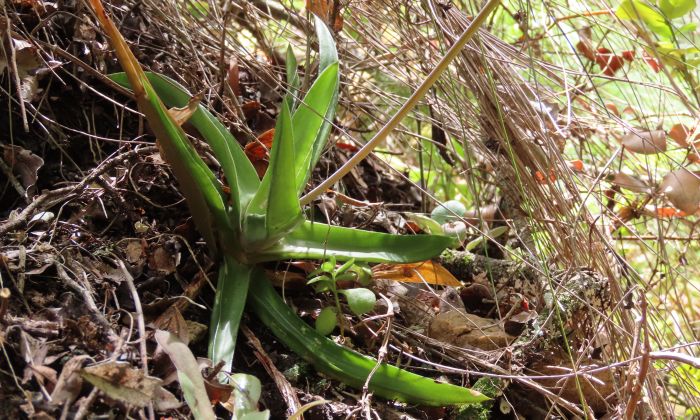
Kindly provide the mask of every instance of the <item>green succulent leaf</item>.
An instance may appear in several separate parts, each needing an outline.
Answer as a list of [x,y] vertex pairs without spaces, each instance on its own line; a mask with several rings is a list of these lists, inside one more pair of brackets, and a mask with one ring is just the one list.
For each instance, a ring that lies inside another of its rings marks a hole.
[[[238,224],[240,209],[245,207],[252,198],[260,185],[260,181],[254,168],[237,141],[223,124],[200,104],[189,120],[189,121],[212,148],[217,159],[220,163],[228,184],[231,189],[231,198],[232,214],[230,218]],[[158,95],[167,107],[185,107],[192,96],[186,89],[173,80],[165,76],[149,72],[145,74]],[[125,73],[116,73],[109,76],[112,80],[125,87],[130,88],[128,80]]]
[[[272,147],[269,167],[268,167],[258,194],[265,194],[266,182],[269,186],[269,194],[266,200],[265,206],[267,238],[277,238],[285,234],[302,221],[301,209],[295,189],[294,162],[295,152],[295,141],[290,111],[286,103],[283,103],[281,112],[279,116]],[[252,202],[255,203],[258,199],[257,195]]]
[[[231,230],[230,222],[226,209],[225,198],[220,184],[213,173],[203,161],[187,138],[182,128],[174,121],[143,71],[134,58],[129,68],[133,74],[129,76],[138,81],[140,93],[136,95],[140,111],[144,113],[151,128],[159,141],[160,149],[165,161],[170,165],[184,195],[196,226],[213,252],[218,253],[218,238],[217,231],[222,233]],[[122,81],[127,81],[126,86],[132,85],[126,75],[122,74]]]
[[[280,341],[317,368],[323,374],[357,388],[362,388],[367,378],[376,366],[377,361],[341,346],[323,336],[300,319],[287,305],[274,290],[261,271],[255,271],[249,298],[249,306],[260,320],[271,330]],[[460,386],[441,383],[386,364],[382,363],[373,375],[369,384],[369,390],[379,396],[404,402],[432,406],[440,406],[481,402],[489,399],[480,393]]]
[[258,261],[269,261],[294,258],[303,259],[321,259],[333,256],[344,261],[354,258],[358,261],[375,262],[387,262],[406,263],[426,260],[438,255],[453,242],[449,237],[434,235],[397,235],[346,228],[305,221],[273,246],[263,250],[249,257]]
[[297,98],[301,83],[298,73],[298,68],[297,61],[292,48],[290,44],[287,49],[286,58],[286,72],[288,89],[288,93],[284,99],[288,100],[288,104],[290,111],[294,112],[298,102]]
[[339,83],[338,70],[338,63],[333,63],[320,74],[299,105],[293,117],[294,135],[296,142],[297,159],[296,163],[297,193],[302,192],[327,140],[330,128],[330,122],[333,118],[337,104],[337,95]]
[[320,312],[315,322],[315,328],[318,333],[324,336],[331,334],[336,327],[338,323],[337,318],[337,314],[335,308],[331,307],[324,307]]
[[360,315],[367,313],[373,310],[376,303],[376,296],[371,290],[364,288],[354,288],[341,290],[338,292],[342,294],[346,297],[349,306],[353,313]]
[[244,309],[251,277],[252,267],[238,263],[235,259],[229,256],[225,256],[219,270],[218,281],[210,326],[209,357],[214,363],[225,361],[224,370],[230,371],[232,364],[238,331],[242,314]]

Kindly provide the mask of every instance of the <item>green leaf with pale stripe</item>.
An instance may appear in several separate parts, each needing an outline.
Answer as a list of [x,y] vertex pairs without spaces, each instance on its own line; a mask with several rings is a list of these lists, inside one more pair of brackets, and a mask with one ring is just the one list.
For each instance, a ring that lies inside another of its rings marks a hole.
[[273,246],[249,255],[250,260],[263,261],[270,261],[284,259],[322,259],[333,255],[339,260],[347,260],[354,257],[357,261],[375,262],[386,262],[407,263],[427,260],[438,255],[452,243],[452,239],[446,236],[430,235],[397,235],[346,228],[305,221]]

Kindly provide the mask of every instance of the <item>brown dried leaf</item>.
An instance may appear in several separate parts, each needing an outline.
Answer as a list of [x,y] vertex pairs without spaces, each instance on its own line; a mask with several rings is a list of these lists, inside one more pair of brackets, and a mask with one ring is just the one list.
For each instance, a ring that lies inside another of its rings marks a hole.
[[461,283],[446,269],[438,263],[429,260],[420,263],[404,264],[380,264],[372,268],[373,276],[376,279],[389,279],[402,282],[419,283],[426,282],[433,285],[456,286],[461,286]]
[[627,134],[622,138],[622,145],[627,149],[633,152],[643,154],[655,154],[666,151],[667,147],[666,138],[666,133],[662,130],[653,130],[649,131],[634,131]]
[[159,316],[153,323],[155,328],[159,330],[165,330],[177,336],[183,343],[188,344],[189,342],[189,332],[187,323],[176,306],[172,305],[168,307],[168,309]]
[[650,191],[650,187],[643,181],[631,175],[623,173],[617,173],[609,178],[609,182],[610,182],[620,187],[634,192],[643,193]]
[[25,189],[28,197],[34,196],[35,185],[38,179],[38,171],[44,165],[44,160],[30,151],[15,145],[7,145],[3,146],[4,152],[4,161],[11,167],[13,172],[19,179],[22,185]]
[[668,136],[677,143],[680,147],[686,147],[690,144],[686,141],[692,132],[685,125],[681,124],[675,124],[669,131]]
[[187,122],[194,112],[197,110],[198,106],[203,98],[203,93],[199,93],[190,98],[186,106],[181,108],[175,107],[169,109],[168,112],[175,122],[180,126]]
[[697,173],[692,172],[684,168],[667,173],[660,185],[660,190],[668,199],[672,204],[681,210],[689,214],[693,214],[697,211],[700,204],[700,178]]
[[73,357],[65,363],[58,379],[56,386],[51,395],[51,400],[53,404],[57,404],[72,403],[78,396],[82,388],[83,380],[79,373],[80,370],[85,361],[91,358],[85,354]]
[[80,375],[86,380],[102,391],[111,398],[127,403],[132,406],[140,407],[144,407],[150,403],[154,398],[156,394],[156,390],[161,386],[162,381],[157,378],[145,375],[143,370],[132,367],[129,363],[112,361],[109,361],[86,367],[80,371]]

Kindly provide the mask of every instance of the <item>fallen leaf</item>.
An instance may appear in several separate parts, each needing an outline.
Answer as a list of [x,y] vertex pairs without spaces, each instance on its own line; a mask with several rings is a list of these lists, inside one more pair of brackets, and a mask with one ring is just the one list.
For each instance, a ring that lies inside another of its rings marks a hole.
[[697,211],[700,204],[700,178],[697,173],[692,172],[683,168],[668,173],[663,179],[660,185],[660,190],[673,205],[679,209],[689,214],[693,214]]
[[160,387],[162,382],[160,379],[146,375],[141,369],[134,368],[127,362],[109,361],[86,367],[79,372],[82,377],[111,398],[124,402],[132,406],[140,407],[144,407],[150,403],[154,398],[156,390]]
[[489,318],[484,318],[458,310],[451,310],[437,314],[431,321],[427,333],[428,336],[444,343],[455,345],[460,347],[475,348],[486,350],[494,350],[507,347],[515,338],[504,331],[500,323],[493,319]]
[[660,152],[665,152],[667,147],[666,142],[666,133],[662,130],[651,130],[649,131],[634,131],[627,134],[622,138],[622,145],[627,149],[633,152],[643,154],[656,154]]
[[80,370],[85,362],[91,357],[85,355],[81,355],[73,357],[65,363],[58,379],[55,387],[51,395],[51,399],[52,403],[58,405],[67,403],[70,404],[79,396],[83,383],[83,379],[80,375]]
[[188,324],[175,305],[170,305],[153,323],[154,328],[160,330],[164,330],[176,335],[184,344],[188,344],[190,339],[188,328]]
[[127,243],[125,251],[125,255],[128,262],[132,264],[138,263],[142,261],[145,257],[145,251],[143,242],[140,240],[132,240]]
[[178,377],[185,399],[193,414],[194,418],[201,420],[214,420],[216,417],[212,408],[211,403],[207,394],[200,368],[189,347],[184,343],[175,335],[163,330],[157,330],[154,336],[157,342],[169,356],[176,368],[178,373]]
[[385,279],[403,282],[418,283],[426,282],[433,285],[456,286],[461,286],[461,283],[446,269],[438,263],[431,261],[424,261],[424,262],[408,264],[380,264],[372,268],[373,278],[378,279]]
[[35,193],[35,185],[38,179],[38,171],[44,164],[44,160],[30,151],[15,145],[3,145],[4,153],[4,160],[18,178],[25,190],[28,197],[32,197]]

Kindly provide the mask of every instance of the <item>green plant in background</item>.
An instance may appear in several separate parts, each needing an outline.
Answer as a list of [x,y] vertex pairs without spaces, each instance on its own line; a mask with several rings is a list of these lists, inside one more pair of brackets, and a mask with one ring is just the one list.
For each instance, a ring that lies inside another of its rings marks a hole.
[[[337,268],[335,256],[331,256],[328,260],[324,261],[319,268],[310,273],[307,284],[313,285],[317,293],[328,291],[332,293],[336,307],[326,307],[322,309],[316,320],[316,330],[323,335],[329,335],[338,324],[338,316],[342,313],[340,301],[340,295],[344,295],[352,312],[357,315],[361,315],[370,312],[376,304],[376,297],[373,291],[362,287],[346,289],[339,289],[338,281],[361,281],[359,276],[366,275],[361,267],[354,264],[356,259],[352,258]],[[341,321],[341,335],[343,335],[343,325]]]
[[[319,46],[319,75],[303,98],[298,101],[288,94],[283,101],[276,125],[269,166],[261,181],[240,146],[224,126],[203,107],[190,103],[191,96],[183,87],[161,75],[144,73],[115,26],[107,16],[99,0],[90,0],[111,40],[125,73],[111,75],[112,79],[133,90],[140,109],[146,117],[158,140],[162,155],[171,166],[186,199],[194,221],[213,254],[222,258],[210,328],[209,357],[215,362],[224,360],[226,369],[231,369],[240,319],[246,304],[282,342],[325,374],[356,387],[362,387],[370,374],[369,389],[377,395],[406,402],[438,406],[482,401],[487,397],[463,387],[440,383],[386,364],[378,366],[375,360],[340,346],[311,329],[284,303],[256,264],[261,262],[305,258],[313,259],[332,258],[343,261],[386,262],[413,262],[428,259],[438,254],[452,242],[450,238],[434,235],[402,236],[344,228],[305,220],[299,198],[326,143],[338,98],[339,66],[333,38],[321,20],[315,19]],[[188,120],[209,144],[220,163],[229,187],[230,194],[202,160],[166,107],[185,107],[194,110]],[[294,91],[299,88],[293,54],[288,54],[288,81]],[[348,301],[356,298],[343,291]]]

